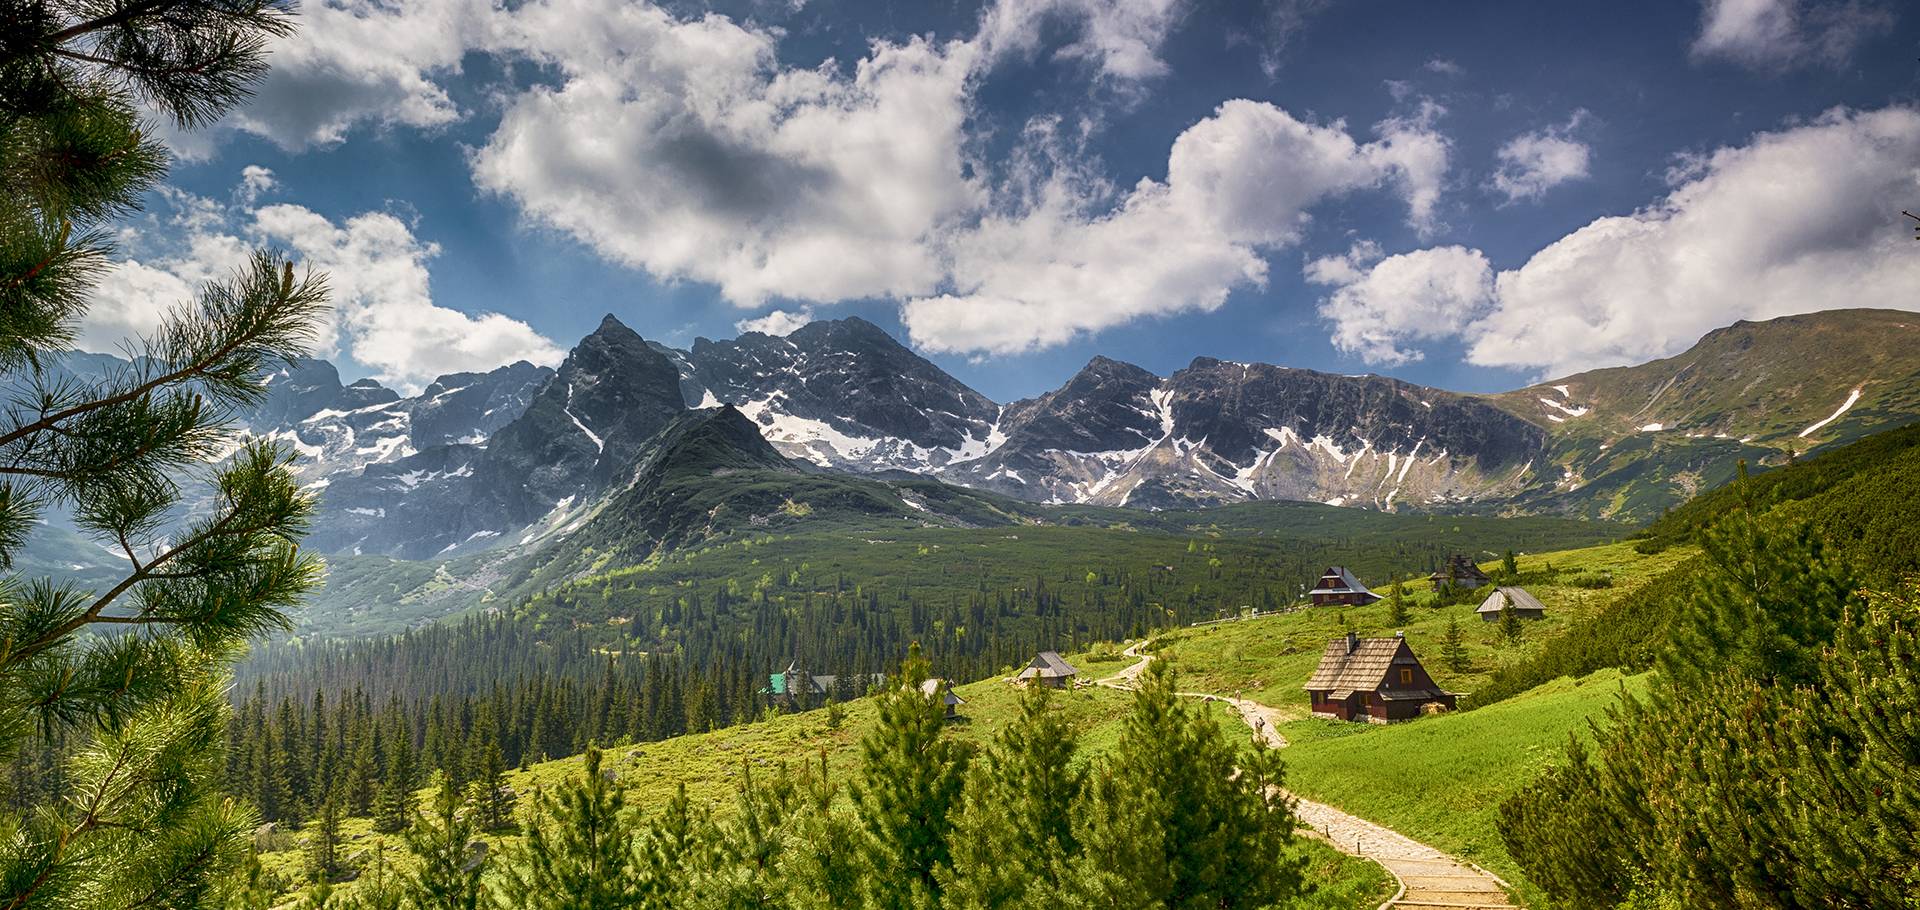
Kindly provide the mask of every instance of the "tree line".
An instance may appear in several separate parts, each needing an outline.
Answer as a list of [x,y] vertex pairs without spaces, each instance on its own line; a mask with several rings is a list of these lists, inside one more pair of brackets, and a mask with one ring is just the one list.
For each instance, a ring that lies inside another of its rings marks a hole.
[[772,707],[752,676],[739,667],[723,666],[710,673],[695,673],[678,660],[654,655],[622,661],[601,657],[602,675],[586,683],[563,674],[537,673],[495,683],[476,694],[432,692],[406,698],[393,689],[379,701],[360,686],[331,697],[317,687],[304,699],[285,694],[272,699],[263,679],[238,704],[227,727],[225,788],[256,807],[264,820],[300,826],[331,798],[345,815],[376,817],[396,831],[406,821],[380,793],[411,793],[436,773],[460,786],[511,767],[577,754],[591,743],[656,741],[756,719]]
[[[393,864],[378,854],[351,870],[324,861],[331,844],[323,816],[309,842],[307,905],[369,910],[409,908],[871,908],[893,910],[1027,906],[1247,908],[1279,906],[1305,892],[1304,861],[1294,848],[1295,823],[1276,752],[1235,744],[1201,709],[1182,702],[1165,661],[1145,673],[1115,748],[1090,764],[1076,759],[1078,736],[1039,687],[1025,694],[1019,717],[980,750],[947,734],[943,705],[919,690],[929,665],[915,648],[878,698],[878,722],[861,738],[861,764],[844,783],[829,779],[823,763],[746,773],[729,816],[694,807],[683,791],[651,815],[627,806],[623,782],[596,747],[587,750],[582,771],[551,792],[535,792],[514,821],[526,837],[496,857],[470,846],[486,820],[485,791],[441,777],[403,835],[407,861]],[[235,907],[271,907],[275,884],[257,870],[234,877],[227,894]],[[331,881],[357,875],[354,886],[335,893]]]

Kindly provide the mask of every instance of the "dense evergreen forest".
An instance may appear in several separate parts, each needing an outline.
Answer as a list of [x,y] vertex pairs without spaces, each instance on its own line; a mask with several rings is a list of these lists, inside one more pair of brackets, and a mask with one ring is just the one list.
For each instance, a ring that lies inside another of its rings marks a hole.
[[[1186,536],[1084,527],[910,531],[883,540],[827,535],[740,540],[644,567],[615,570],[534,594],[518,607],[378,639],[264,642],[238,669],[229,748],[229,789],[258,803],[266,819],[299,823],[339,781],[349,781],[348,812],[365,814],[377,789],[438,770],[462,782],[483,771],[476,756],[496,747],[508,766],[579,752],[590,743],[641,742],[752,720],[775,707],[762,692],[769,676],[796,660],[814,672],[850,676],[887,672],[910,645],[919,644],[939,675],[968,681],[1007,671],[1044,649],[1064,650],[1245,610],[1289,606],[1330,561],[1374,574],[1426,572],[1453,551],[1590,542],[1613,532],[1610,526],[1523,520],[1506,527],[1487,519],[1334,515],[1335,525],[1354,533],[1320,540]],[[1318,522],[1327,508],[1291,506]]]
[[[693,804],[685,792],[647,813],[627,804],[627,783],[605,765],[599,748],[587,749],[582,774],[527,796],[524,812],[487,775],[499,767],[498,753],[482,741],[470,780],[438,774],[431,798],[416,813],[412,794],[364,787],[351,773],[321,804],[305,838],[306,889],[300,906],[368,910],[489,906],[521,908],[759,907],[992,908],[1016,906],[1335,907],[1315,899],[1277,753],[1236,744],[1204,711],[1176,695],[1172,673],[1163,661],[1144,674],[1114,749],[1088,766],[1078,760],[1078,735],[1038,687],[1024,694],[1019,717],[982,748],[947,735],[945,710],[918,685],[930,668],[915,648],[876,697],[878,721],[860,740],[861,763],[845,783],[806,763],[742,775],[732,813]],[[339,820],[357,801],[376,814],[376,829],[405,814],[404,861],[347,856]],[[232,907],[267,908],[277,901],[277,890],[257,864],[228,894]],[[525,833],[498,855],[469,846],[482,831]],[[355,878],[352,891],[334,895],[332,884]]]
[[1545,678],[1613,665],[1658,668],[1649,697],[1623,700],[1589,742],[1571,743],[1562,761],[1501,807],[1501,835],[1529,876],[1564,907],[1888,907],[1909,905],[1920,882],[1920,793],[1911,770],[1920,764],[1920,637],[1920,590],[1911,530],[1920,520],[1920,430],[1910,427],[1754,478],[1743,478],[1648,529],[1644,549],[1696,542],[1704,552],[1494,680],[1485,695],[1496,700]]

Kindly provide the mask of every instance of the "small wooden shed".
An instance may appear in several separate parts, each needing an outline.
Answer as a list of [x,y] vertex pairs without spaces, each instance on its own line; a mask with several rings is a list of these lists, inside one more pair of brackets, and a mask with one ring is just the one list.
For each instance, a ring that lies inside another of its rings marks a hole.
[[1503,610],[1510,605],[1519,619],[1544,619],[1546,609],[1543,603],[1523,588],[1516,586],[1499,586],[1483,602],[1476,612],[1484,621],[1494,622],[1499,620]]
[[1304,687],[1310,692],[1311,709],[1314,716],[1385,724],[1417,718],[1429,705],[1450,710],[1456,706],[1456,696],[1438,687],[1401,635],[1390,638],[1360,638],[1350,632],[1345,637],[1328,642],[1318,666]]
[[1433,590],[1440,591],[1450,586],[1454,588],[1476,589],[1492,583],[1492,578],[1479,568],[1470,557],[1458,553],[1450,556],[1444,566],[1429,577]]
[[1016,676],[1016,681],[1022,685],[1035,683],[1051,688],[1070,688],[1078,671],[1065,661],[1056,651],[1042,651]]
[[1333,605],[1362,606],[1379,601],[1382,597],[1368,589],[1351,571],[1342,566],[1331,566],[1318,580],[1315,587],[1308,592],[1311,602],[1316,606]]
[[940,698],[945,708],[945,716],[950,719],[957,718],[957,708],[967,702],[952,691],[952,685],[950,681],[937,678],[931,678],[922,682],[920,688],[921,692],[930,698]]

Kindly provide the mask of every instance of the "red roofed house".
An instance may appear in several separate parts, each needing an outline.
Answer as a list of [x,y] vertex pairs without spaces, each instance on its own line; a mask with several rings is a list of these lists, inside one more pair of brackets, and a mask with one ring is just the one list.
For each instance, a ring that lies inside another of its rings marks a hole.
[[1440,688],[1425,670],[1402,636],[1363,639],[1351,634],[1328,643],[1319,664],[1304,688],[1310,692],[1312,712],[1315,716],[1380,723],[1387,723],[1417,718],[1428,704],[1437,704],[1449,710],[1455,708],[1456,696]]

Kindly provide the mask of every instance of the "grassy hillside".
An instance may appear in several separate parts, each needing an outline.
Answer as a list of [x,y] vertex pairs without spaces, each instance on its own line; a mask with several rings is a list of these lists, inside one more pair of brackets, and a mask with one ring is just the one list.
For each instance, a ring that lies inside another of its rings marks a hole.
[[1883,433],[1782,467],[1754,472],[1744,490],[1736,485],[1713,490],[1676,509],[1645,529],[1643,550],[1688,543],[1704,529],[1736,509],[1749,506],[1791,521],[1811,521],[1824,538],[1873,582],[1883,584],[1920,570],[1920,549],[1912,546],[1909,530],[1914,516],[1920,515],[1920,424]]
[[[1286,755],[1293,789],[1480,863],[1520,883],[1493,830],[1493,808],[1609,702],[1624,678],[1617,672],[1552,683],[1497,706],[1384,728],[1311,719],[1301,687],[1325,642],[1341,632],[1341,620],[1360,634],[1390,634],[1384,603],[1363,608],[1316,608],[1270,617],[1180,629],[1158,638],[1158,652],[1175,663],[1183,690],[1243,694],[1286,711],[1280,730],[1293,744]],[[1626,542],[1519,557],[1521,580],[1548,605],[1550,619],[1529,623],[1519,643],[1500,641],[1494,626],[1470,616],[1477,602],[1439,605],[1431,592],[1409,590],[1407,635],[1443,686],[1469,693],[1502,668],[1519,663],[1692,555],[1686,546],[1647,555]],[[843,781],[856,769],[858,737],[875,721],[870,700],[849,702],[837,727],[826,710],[777,717],[709,733],[608,750],[610,765],[631,787],[642,812],[658,806],[683,782],[696,802],[724,815],[732,810],[732,793],[746,773],[763,773],[780,764],[825,761],[830,775]],[[995,564],[1017,552],[1042,560],[1084,556],[1088,533],[1109,535],[1103,558],[1118,558],[1117,543],[1166,537],[1145,532],[1079,528],[1020,529],[1022,546],[1000,551],[989,545],[1006,532],[924,529],[882,545],[872,564],[814,570],[858,572],[871,585],[933,584],[962,565]],[[1222,535],[1178,546],[1177,589],[1217,575],[1222,591],[1261,576],[1255,563],[1229,568],[1273,551],[1273,540]],[[1369,906],[1385,895],[1380,871],[1315,844],[1304,846],[1326,891],[1309,907]],[[1098,688],[1068,692],[1057,704],[1080,734],[1084,761],[1115,744],[1128,695]],[[1003,679],[1014,668],[1009,661],[989,677],[955,689],[968,703],[952,735],[983,743],[1016,714],[1015,692]],[[709,554],[769,572],[789,557],[781,547],[805,542],[772,540],[715,548]],[[581,767],[577,756],[510,773],[508,782],[521,792],[554,784]],[[1116,644],[1096,644],[1068,656],[1090,678],[1110,675],[1129,663]],[[1459,621],[1467,642],[1469,666],[1457,673],[1440,665],[1438,640],[1449,617]],[[298,869],[298,835],[279,835],[271,864],[289,876]],[[362,819],[347,826],[356,850],[377,841]],[[957,539],[990,551],[968,557]]]
[[[1563,437],[1585,436],[1613,440],[1638,434],[1641,428],[1658,422],[1662,433],[1726,434],[1783,452],[1848,441],[1899,426],[1920,409],[1920,318],[1899,310],[1849,309],[1796,315],[1758,322],[1742,321],[1710,333],[1680,355],[1637,365],[1588,371],[1495,396],[1498,405]],[[1862,394],[1841,417],[1804,436],[1803,431],[1833,414],[1856,388]],[[1577,416],[1539,401],[1543,397],[1589,409]]]
[[[1447,690],[1470,695],[1502,669],[1519,665],[1558,642],[1566,631],[1632,594],[1693,554],[1690,548],[1675,548],[1655,555],[1637,553],[1631,544],[1617,544],[1519,557],[1520,582],[1547,606],[1547,619],[1526,622],[1523,638],[1514,644],[1501,641],[1496,624],[1484,622],[1474,614],[1480,600],[1442,606],[1425,581],[1406,584],[1409,623],[1391,625],[1387,601],[1364,607],[1317,607],[1286,615],[1177,631],[1156,639],[1159,654],[1175,661],[1189,688],[1219,693],[1238,694],[1305,717],[1307,698],[1301,687],[1317,663],[1324,644],[1349,629],[1362,636],[1387,636],[1402,631],[1433,677]],[[1469,656],[1464,670],[1451,670],[1441,660],[1441,641],[1450,619],[1458,623]]]
[[1517,886],[1529,904],[1538,906],[1539,893],[1527,884],[1501,842],[1496,826],[1498,804],[1533,780],[1541,769],[1563,759],[1568,736],[1588,734],[1590,722],[1599,719],[1622,691],[1643,692],[1648,678],[1605,671],[1577,680],[1561,679],[1497,706],[1388,726],[1310,719],[1282,726],[1292,744],[1287,751],[1290,787],[1305,797],[1328,803],[1488,868]]
[[[780,765],[825,762],[830,777],[844,783],[858,769],[858,740],[877,721],[873,699],[862,698],[844,704],[844,715],[835,727],[826,709],[776,716],[759,722],[637,746],[609,748],[605,764],[629,787],[629,804],[642,813],[656,812],[683,783],[692,801],[723,818],[736,811],[734,795],[745,775],[769,773]],[[1391,892],[1389,877],[1376,865],[1343,855],[1316,841],[1304,838],[1297,849],[1308,857],[1310,878],[1319,891],[1292,906],[1292,910],[1331,910],[1376,904]],[[1088,761],[1116,744],[1130,695],[1098,687],[1059,693],[1054,704],[1080,737],[1079,761]],[[1018,714],[1018,690],[997,677],[954,687],[967,703],[949,729],[956,738],[983,745]],[[582,757],[572,756],[508,772],[507,783],[521,794],[552,787],[582,771]],[[406,862],[399,837],[374,833],[368,819],[353,818],[344,824],[348,855],[385,849],[389,862]],[[300,879],[302,834],[281,832],[266,839],[271,848],[262,862],[278,878],[291,883]],[[1132,661],[1110,648],[1067,656],[1089,679],[1109,675]],[[521,839],[516,835],[487,835],[496,851]]]

